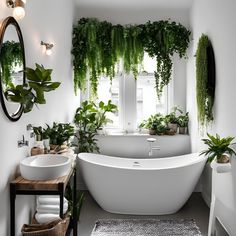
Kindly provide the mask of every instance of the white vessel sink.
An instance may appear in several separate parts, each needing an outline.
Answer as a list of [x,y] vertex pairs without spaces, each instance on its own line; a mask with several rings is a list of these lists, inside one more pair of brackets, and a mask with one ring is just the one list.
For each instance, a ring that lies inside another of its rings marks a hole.
[[48,180],[55,179],[64,175],[68,174],[71,168],[71,159],[68,157],[64,155],[60,155],[52,154],[54,155],[47,154],[49,155],[41,155],[31,156],[24,159],[20,162],[20,171],[23,178],[30,180]]

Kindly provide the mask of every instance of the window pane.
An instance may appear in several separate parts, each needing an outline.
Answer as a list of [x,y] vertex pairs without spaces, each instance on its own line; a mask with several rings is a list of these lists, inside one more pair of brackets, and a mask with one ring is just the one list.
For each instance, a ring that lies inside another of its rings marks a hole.
[[[111,80],[105,77],[101,77],[99,81],[97,94],[98,98],[97,97],[97,102],[102,101],[107,104],[108,100],[111,100],[113,104],[117,105],[119,111],[119,84],[120,78],[118,77],[114,77],[111,84]],[[114,122],[112,123],[108,123],[107,126],[112,127],[118,127],[119,125],[119,112],[118,110],[115,114],[111,113],[107,113],[107,118],[112,120]]]
[[156,94],[155,85],[155,79],[153,75],[147,75],[145,76],[138,76],[137,81],[137,89],[136,94],[137,98],[136,102],[137,110],[137,126],[141,123],[143,119],[147,119],[149,116],[159,112],[163,114],[167,113],[166,112],[167,106],[167,93],[165,88],[161,97],[160,101],[159,101]]

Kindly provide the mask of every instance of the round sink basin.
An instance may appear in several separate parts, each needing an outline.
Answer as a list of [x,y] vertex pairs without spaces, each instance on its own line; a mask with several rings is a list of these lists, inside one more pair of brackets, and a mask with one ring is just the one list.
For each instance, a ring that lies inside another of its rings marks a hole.
[[20,171],[23,178],[30,180],[48,180],[55,179],[64,175],[68,174],[71,168],[71,160],[69,157],[62,155],[52,155],[48,154],[46,155],[41,155],[31,156],[24,159],[20,162]]

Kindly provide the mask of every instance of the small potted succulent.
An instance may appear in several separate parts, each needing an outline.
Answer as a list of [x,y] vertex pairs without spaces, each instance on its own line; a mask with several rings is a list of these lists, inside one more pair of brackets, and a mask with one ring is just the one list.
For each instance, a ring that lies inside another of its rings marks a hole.
[[188,125],[189,119],[188,112],[184,115],[180,115],[178,118],[179,134],[186,134],[187,132]]
[[228,163],[230,160],[230,158],[233,154],[236,155],[236,151],[229,146],[235,143],[232,143],[232,142],[234,138],[229,136],[224,138],[219,138],[221,137],[217,134],[214,136],[207,133],[208,138],[206,139],[202,139],[202,140],[208,147],[209,148],[205,150],[200,153],[200,155],[208,155],[208,162],[211,162],[216,159],[217,163]]

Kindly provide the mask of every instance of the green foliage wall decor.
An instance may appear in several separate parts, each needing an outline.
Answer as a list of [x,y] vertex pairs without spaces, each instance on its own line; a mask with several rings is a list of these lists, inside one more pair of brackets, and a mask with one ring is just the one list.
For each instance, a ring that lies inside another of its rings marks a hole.
[[213,121],[214,117],[213,116],[213,109],[215,93],[215,61],[213,49],[211,42],[206,35],[202,34],[199,40],[196,55],[196,94],[198,113],[198,120],[201,127],[205,126],[209,123]]
[[141,25],[129,25],[125,26],[119,25],[112,25],[106,21],[100,22],[96,19],[92,18],[81,18],[74,27],[73,34],[72,48],[74,71],[74,87],[76,92],[78,88],[83,90],[85,89],[87,72],[90,76],[90,83],[94,94],[96,95],[98,79],[100,75],[104,75],[108,76],[112,79],[115,73],[115,68],[118,62],[122,59],[125,73],[132,73],[136,77],[142,65],[144,52],[147,52],[152,58],[156,58],[157,62],[157,68],[155,72],[157,94],[160,98],[164,86],[168,84],[171,78],[172,62],[172,57],[174,53],[178,53],[181,58],[185,56],[189,43],[190,32],[183,25],[168,21],[149,22]]

